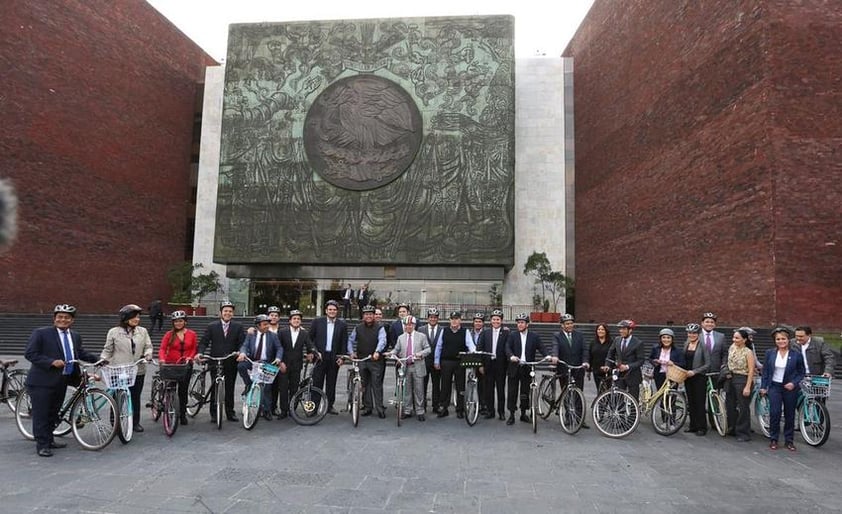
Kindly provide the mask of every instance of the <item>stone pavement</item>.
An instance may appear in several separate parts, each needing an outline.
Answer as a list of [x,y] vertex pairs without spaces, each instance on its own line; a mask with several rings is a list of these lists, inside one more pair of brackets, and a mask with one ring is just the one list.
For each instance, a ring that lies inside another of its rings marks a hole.
[[[125,514],[153,512],[447,512],[470,513],[553,512],[638,512],[646,510],[696,512],[832,512],[842,509],[838,468],[842,451],[842,426],[835,421],[829,442],[819,449],[808,447],[796,432],[797,452],[770,451],[760,436],[746,444],[711,433],[704,437],[681,433],[666,438],[655,434],[647,419],[625,440],[610,440],[591,428],[571,437],[562,432],[556,418],[541,422],[534,436],[528,424],[519,422],[511,428],[501,421],[481,419],[473,429],[454,415],[440,420],[431,415],[423,424],[413,418],[396,428],[393,408],[385,420],[366,416],[355,430],[347,413],[328,417],[318,426],[302,427],[289,420],[260,421],[253,431],[244,430],[241,424],[226,422],[220,432],[210,423],[207,409],[169,439],[144,411],[142,423],[147,430],[125,446],[117,440],[100,452],[83,451],[70,435],[64,438],[70,444],[51,458],[36,457],[34,444],[21,439],[8,408],[0,405],[0,508],[4,512],[104,512]],[[831,416],[842,421],[842,401],[830,401]],[[588,401],[593,397],[593,384],[587,383]],[[344,402],[344,392],[338,394],[337,404]]]

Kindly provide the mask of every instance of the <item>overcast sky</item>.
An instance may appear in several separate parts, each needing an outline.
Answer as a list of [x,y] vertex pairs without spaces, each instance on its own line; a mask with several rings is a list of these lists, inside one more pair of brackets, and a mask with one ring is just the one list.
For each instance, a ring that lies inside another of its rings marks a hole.
[[515,44],[517,57],[525,57],[537,55],[560,56],[592,4],[594,0],[482,0],[426,0],[418,3],[376,0],[343,1],[339,0],[282,1],[278,0],[146,0],[217,60],[225,59],[228,25],[232,23],[392,17],[494,14],[510,14],[515,16]]

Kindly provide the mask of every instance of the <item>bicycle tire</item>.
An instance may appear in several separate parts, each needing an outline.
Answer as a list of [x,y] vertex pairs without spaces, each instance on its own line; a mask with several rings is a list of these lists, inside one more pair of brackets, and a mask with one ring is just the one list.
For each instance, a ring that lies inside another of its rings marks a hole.
[[175,433],[178,427],[179,419],[179,407],[177,394],[173,387],[167,387],[165,384],[163,393],[162,406],[163,413],[162,422],[165,434],[169,437],[172,437]]
[[242,409],[243,425],[246,430],[252,430],[256,425],[259,419],[262,391],[261,385],[253,383],[244,399]]
[[7,377],[5,394],[7,404],[12,413],[14,413],[18,396],[26,389],[25,383],[27,374],[24,370],[11,370]]
[[537,433],[537,421],[539,417],[538,412],[537,406],[539,401],[538,385],[533,382],[530,388],[531,389],[530,394],[530,417],[532,428],[533,434]]
[[[34,434],[32,426],[31,403],[31,398],[28,391],[24,388],[18,396],[18,400],[16,404],[15,415],[16,425],[21,435],[27,440],[34,441]],[[53,432],[53,436],[62,436],[67,435],[71,430],[71,425],[62,419],[59,425]],[[76,389],[69,386],[65,398],[70,398]],[[65,399],[62,410],[66,403]]]
[[654,378],[648,380],[644,379],[640,385],[638,403],[644,414],[648,414],[650,401],[657,393],[657,390]]
[[150,397],[150,406],[152,419],[156,422],[160,419],[163,410],[162,403],[162,391],[163,383],[159,377],[156,374],[153,379]]
[[354,428],[358,426],[360,415],[360,406],[362,393],[361,388],[362,388],[360,380],[354,380],[352,388],[352,400],[351,411],[353,424]]
[[566,387],[561,396],[559,406],[559,420],[563,431],[568,434],[572,435],[577,433],[583,426],[585,419],[585,400],[583,392],[577,387]]
[[194,417],[199,413],[206,402],[207,393],[206,388],[206,378],[209,371],[198,370],[194,370],[192,374],[188,391],[188,402],[186,408],[186,412],[190,417]]
[[[711,418],[714,428],[720,436],[724,437],[727,433],[727,411],[725,402],[720,393],[716,390],[708,390],[708,395],[709,417]],[[766,436],[768,438],[768,411],[767,409]]]
[[215,411],[216,415],[216,425],[218,430],[222,430],[222,420],[224,412],[225,396],[224,385],[223,381],[220,381],[215,384],[216,392],[216,402],[214,406]]
[[[760,395],[758,394],[754,402],[755,419],[757,420],[760,431],[767,439],[770,435],[770,408],[768,395]],[[720,434],[724,436],[724,432]]]
[[542,419],[548,419],[552,412],[558,408],[559,402],[561,395],[559,389],[560,385],[558,379],[555,375],[546,375],[542,380],[539,390],[539,413]]
[[398,379],[395,390],[395,394],[396,400],[395,404],[396,410],[396,423],[399,428],[402,424],[402,420],[405,407],[404,402],[404,384],[401,383],[400,379]]
[[797,413],[799,421],[799,426],[802,437],[807,444],[814,447],[822,446],[828,440],[831,429],[830,417],[827,409],[825,405],[813,398],[809,398],[804,401],[802,406]]
[[659,400],[655,402],[650,414],[650,419],[656,433],[663,436],[669,436],[674,434],[682,428],[685,422],[687,415],[687,403],[684,394],[678,391],[672,390],[667,390]]
[[298,390],[291,400],[289,408],[290,414],[294,421],[300,425],[307,426],[311,426],[320,422],[327,415],[327,402],[322,391],[314,386],[304,386]]
[[133,415],[130,395],[123,389],[118,389],[115,393],[115,400],[118,408],[119,418],[119,425],[118,436],[122,444],[126,444],[131,441],[133,434]]
[[596,398],[592,411],[592,416],[597,429],[604,435],[611,438],[624,438],[635,431],[640,422],[640,409],[636,399],[626,392],[619,390],[609,390]]
[[479,415],[479,404],[477,382],[473,381],[467,381],[465,392],[465,420],[469,426],[474,426],[477,422]]
[[115,437],[119,429],[118,407],[114,399],[104,391],[97,389],[87,389],[82,395],[77,398],[70,410],[70,418],[73,434],[77,441],[84,449],[94,451],[106,447]]

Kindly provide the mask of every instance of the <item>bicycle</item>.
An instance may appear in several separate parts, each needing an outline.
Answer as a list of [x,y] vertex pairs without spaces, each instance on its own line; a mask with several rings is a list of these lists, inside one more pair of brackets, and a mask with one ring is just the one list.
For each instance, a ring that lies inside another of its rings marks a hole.
[[221,430],[223,414],[225,414],[225,383],[224,370],[222,364],[225,360],[239,355],[239,352],[235,351],[227,355],[220,357],[214,357],[207,355],[197,354],[196,359],[208,360],[216,362],[213,380],[213,386],[207,389],[200,398],[194,398],[195,402],[193,405],[197,413],[205,403],[210,403],[213,396],[213,392],[216,391],[216,401],[214,406],[212,406],[212,417],[215,417],[215,421],[217,429]]
[[188,403],[186,409],[186,413],[191,417],[195,417],[200,411],[203,405],[209,402],[209,396],[207,386],[209,380],[210,372],[209,363],[201,363],[201,368],[197,369],[194,368],[189,382],[188,391]]
[[666,378],[662,386],[644,402],[640,404],[643,414],[649,414],[655,432],[664,436],[673,435],[683,427],[687,417],[687,406],[686,393],[678,387],[686,380],[687,371],[676,365],[672,365],[667,368]]
[[156,422],[164,414],[162,425],[165,433],[168,437],[172,437],[178,428],[181,414],[180,402],[177,392],[178,382],[182,380],[192,372],[192,362],[187,361],[174,364],[161,363],[153,360],[154,365],[158,366],[159,370],[153,375],[151,393],[151,400],[149,405],[152,409],[152,417]]
[[311,366],[309,361],[305,361],[304,368],[302,374],[303,378],[299,385],[299,389],[293,396],[290,401],[289,411],[294,421],[300,425],[310,426],[318,423],[327,415],[327,402],[325,398],[324,392],[313,384],[312,370],[315,366]]
[[573,371],[581,369],[585,367],[584,365],[571,365],[563,361],[557,361],[568,368],[568,383],[564,388],[559,397],[556,409],[558,410],[560,423],[563,431],[568,434],[572,435],[578,432],[584,424],[585,420],[585,399],[583,391],[576,382],[576,375]]
[[396,361],[396,371],[397,375],[394,398],[390,400],[390,404],[395,406],[397,414],[396,416],[397,426],[400,427],[402,422],[405,405],[406,391],[405,393],[406,376],[405,365],[409,357],[400,358],[395,355],[389,355],[388,359]]
[[[54,431],[54,435],[64,435],[71,431],[79,444],[86,450],[99,450],[107,446],[115,437],[118,431],[119,415],[115,400],[103,390],[95,386],[96,375],[86,370],[79,385],[65,401],[59,412],[60,425]],[[15,413],[17,427],[26,440],[35,440],[32,428],[32,404],[28,391],[24,389],[18,397]],[[108,361],[102,359],[94,363],[88,363],[77,360],[67,362],[98,368]]]
[[[706,411],[711,419],[714,427],[719,435],[723,437],[727,434],[727,410],[724,396],[724,392],[716,388],[713,381],[721,375],[718,371],[711,373],[706,373],[707,384],[706,387]],[[768,424],[768,410],[767,412],[767,426]]]
[[251,375],[252,383],[245,395],[242,408],[243,421],[243,425],[246,430],[252,430],[256,425],[262,411],[262,403],[265,384],[272,384],[279,371],[279,367],[273,364],[266,362],[255,361],[246,356],[245,359],[252,364]]
[[12,369],[19,361],[15,360],[4,361],[0,360],[0,375],[2,379],[0,382],[0,402],[6,403],[10,410],[14,413],[18,397],[25,387],[27,372],[21,369]]
[[478,352],[460,352],[459,354],[461,367],[467,369],[465,388],[464,394],[465,402],[465,420],[469,426],[474,426],[478,420],[480,408],[480,402],[478,390],[478,385],[477,368],[484,366],[483,357],[490,357],[495,355],[489,352]]
[[137,365],[146,359],[142,358],[132,363],[117,365],[105,365],[100,368],[100,377],[104,384],[108,393],[115,399],[119,414],[119,429],[117,433],[118,437],[123,444],[127,444],[132,439],[133,433],[133,407],[129,388],[134,385],[138,369]]
[[529,394],[530,404],[530,419],[533,433],[537,433],[537,419],[539,418],[537,405],[540,400],[539,397],[538,383],[536,377],[536,366],[543,364],[552,357],[545,357],[541,360],[537,361],[521,361],[517,364],[530,367],[530,379],[531,377]]
[[638,400],[640,405],[646,405],[652,397],[656,394],[657,390],[656,384],[654,378],[654,366],[651,362],[647,361],[641,365],[641,374],[642,378]]
[[[637,399],[616,385],[620,377],[620,371],[614,366],[611,370],[611,387],[595,399],[592,409],[592,416],[598,429],[603,435],[613,438],[622,438],[634,432],[640,421],[640,411]],[[607,364],[617,364],[613,361],[606,359]]]
[[[804,378],[800,385],[796,407],[796,421],[803,440],[809,445],[815,447],[822,446],[829,438],[831,427],[829,413],[826,406],[819,400],[829,398],[830,389],[832,378],[819,375],[809,375]],[[770,408],[768,394],[759,395],[755,406],[757,419],[760,423],[761,430],[765,437],[769,437],[770,422],[769,417]]]
[[352,420],[354,428],[358,426],[361,408],[363,391],[359,367],[359,363],[367,361],[371,359],[370,355],[362,359],[355,359],[347,355],[340,355],[340,358],[349,362],[352,366],[349,372],[348,382],[349,386],[347,395],[348,401],[348,406],[352,416]]
[[560,404],[561,394],[563,390],[562,377],[555,372],[555,366],[549,366],[548,369],[552,372],[548,374],[543,374],[539,386],[539,397],[538,412],[540,417],[546,420],[553,412],[557,412]]

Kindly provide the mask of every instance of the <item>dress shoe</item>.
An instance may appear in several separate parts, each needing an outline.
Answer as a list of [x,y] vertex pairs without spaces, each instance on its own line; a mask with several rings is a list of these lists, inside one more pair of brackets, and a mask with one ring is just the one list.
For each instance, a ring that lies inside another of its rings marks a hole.
[[531,420],[529,416],[524,412],[522,412],[519,419],[520,419],[521,422],[531,422]]
[[417,416],[418,421],[423,422],[426,420],[425,416],[422,414]]
[[385,412],[382,412],[382,411],[378,413],[378,418],[383,419],[386,417]]
[[185,426],[189,424],[186,416],[181,416],[179,422],[180,424]]
[[449,413],[447,409],[444,409],[438,412],[437,416],[439,418],[447,417],[449,414]]
[[695,432],[695,434],[698,436],[705,436],[707,432],[707,430],[705,429],[700,429]]
[[457,411],[457,418],[459,419],[463,419],[464,417],[464,412],[462,411]]
[[276,416],[279,420],[287,418],[289,414],[288,413],[287,411],[282,411]]
[[695,433],[699,430],[695,428],[688,428],[683,431],[686,433]]
[[49,457],[53,456],[53,451],[48,448],[42,448],[37,451],[37,454],[42,457]]
[[235,422],[239,421],[238,417],[233,413],[226,415],[227,420],[231,422]]
[[144,428],[139,424],[135,424],[132,431],[140,433],[144,432]]
[[506,419],[505,414],[503,413],[499,413],[498,418],[502,421]]
[[769,446],[770,450],[776,450],[778,449],[778,445],[777,441],[771,441]]
[[66,442],[54,440],[50,443],[49,448],[52,449],[60,449],[68,447]]
[[361,416],[365,417],[373,415],[371,410],[364,410],[361,414]]
[[327,413],[333,415],[337,415],[339,414],[337,410],[333,407],[329,407]]
[[515,423],[515,419],[514,414],[511,414],[508,418],[506,422],[507,425],[512,425]]
[[785,442],[785,447],[790,451],[795,452],[796,450],[796,448],[793,442],[787,442],[786,444]]

